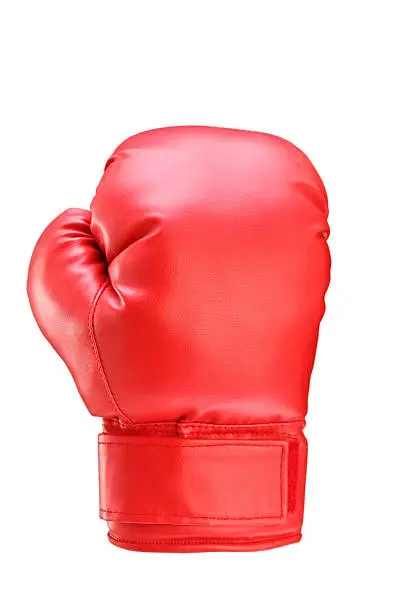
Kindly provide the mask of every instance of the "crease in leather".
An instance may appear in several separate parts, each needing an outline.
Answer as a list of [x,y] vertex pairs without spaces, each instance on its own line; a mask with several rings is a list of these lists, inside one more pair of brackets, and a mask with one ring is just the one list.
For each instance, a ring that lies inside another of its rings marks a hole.
[[128,416],[121,410],[110,386],[107,377],[101,358],[99,349],[96,338],[94,322],[96,307],[102,295],[106,289],[111,283],[110,278],[108,278],[96,293],[91,305],[88,321],[88,327],[91,340],[98,368],[108,396],[117,414],[129,423],[132,423]]

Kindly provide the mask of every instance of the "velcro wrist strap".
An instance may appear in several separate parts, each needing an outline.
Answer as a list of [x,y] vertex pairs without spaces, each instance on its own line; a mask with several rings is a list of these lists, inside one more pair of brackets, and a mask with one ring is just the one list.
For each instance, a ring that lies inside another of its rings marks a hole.
[[254,525],[272,525],[286,520],[291,499],[296,492],[296,477],[293,473],[297,463],[291,457],[289,440],[224,440],[186,439],[174,437],[146,437],[135,435],[100,434],[99,440],[100,514],[103,520],[144,524],[191,525],[235,525],[243,523]]

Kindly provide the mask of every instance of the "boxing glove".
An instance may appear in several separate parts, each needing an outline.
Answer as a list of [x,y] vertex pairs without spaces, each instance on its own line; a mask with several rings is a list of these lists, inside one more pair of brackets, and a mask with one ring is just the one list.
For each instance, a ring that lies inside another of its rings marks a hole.
[[291,143],[268,134],[210,127],[172,127],[145,132],[125,140],[109,159],[89,211],[69,208],[46,228],[34,251],[28,276],[28,294],[35,319],[47,339],[66,363],[89,412],[104,419],[99,441],[100,516],[108,522],[110,542],[125,549],[149,551],[259,550],[299,541],[303,515],[307,446],[303,432],[311,374],[330,270],[327,192],[309,159]]

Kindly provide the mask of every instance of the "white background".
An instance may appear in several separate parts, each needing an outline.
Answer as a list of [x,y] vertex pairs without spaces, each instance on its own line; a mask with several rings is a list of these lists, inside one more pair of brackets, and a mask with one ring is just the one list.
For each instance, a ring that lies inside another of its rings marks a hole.
[[[407,19],[403,1],[344,1],[154,2],[36,1],[6,2],[1,14],[1,263],[1,529],[0,552],[3,559],[1,601],[3,611],[99,610],[206,610],[407,610],[407,437],[408,415],[407,388],[407,264],[408,178]],[[310,452],[303,542],[270,552],[178,555],[132,553],[115,548],[106,541],[106,524],[98,519],[97,462],[96,438],[101,423],[87,414],[65,367],[41,335],[31,315],[24,290],[31,250],[44,226],[63,209],[73,206],[88,207],[108,156],[120,141],[137,131],[176,124],[207,124],[272,132],[293,141],[309,155],[326,184],[330,203],[332,278],[312,382],[307,430]]]

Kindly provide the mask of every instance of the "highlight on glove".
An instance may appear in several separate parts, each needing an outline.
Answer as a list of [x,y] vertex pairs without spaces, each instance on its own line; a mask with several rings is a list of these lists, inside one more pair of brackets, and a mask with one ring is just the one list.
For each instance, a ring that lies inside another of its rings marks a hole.
[[306,470],[307,444],[303,433],[311,374],[330,271],[328,207],[324,185],[310,161],[298,148],[281,138],[257,132],[196,126],[163,128],[138,134],[124,141],[109,159],[89,211],[77,207],[63,212],[46,228],[35,248],[29,269],[28,293],[33,313],[42,332],[65,362],[90,413],[103,418],[99,442],[100,515],[108,524],[110,542],[122,548],[145,551],[202,551],[267,549],[295,542],[301,538]]

